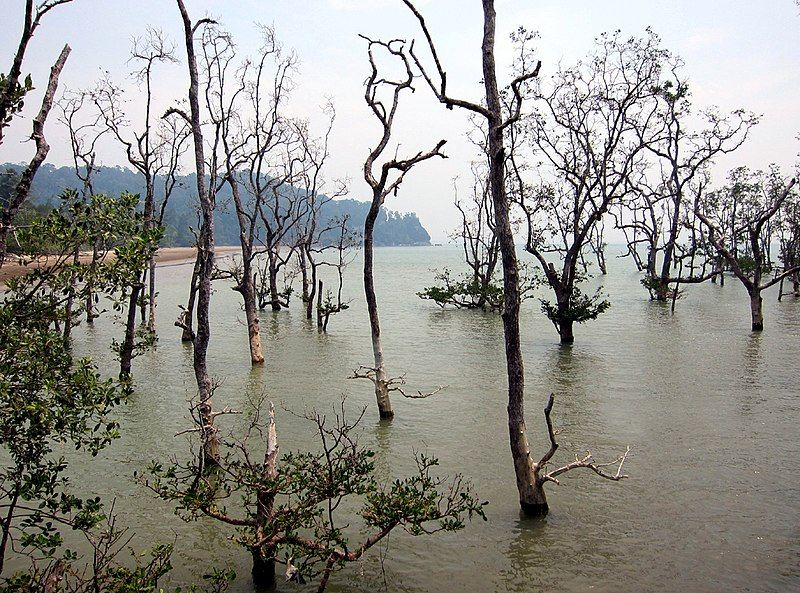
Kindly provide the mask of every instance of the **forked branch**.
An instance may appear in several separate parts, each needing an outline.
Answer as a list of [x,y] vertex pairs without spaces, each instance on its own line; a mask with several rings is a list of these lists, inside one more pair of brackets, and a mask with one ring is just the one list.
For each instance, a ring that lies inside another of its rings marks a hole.
[[[575,455],[575,461],[543,474],[542,471],[554,455],[559,446],[555,438],[557,433],[553,426],[551,416],[554,400],[554,394],[550,394],[544,413],[550,444],[550,448],[535,466],[534,471],[539,486],[549,481],[557,484],[561,484],[557,477],[571,470],[581,468],[589,469],[601,477],[613,481],[619,481],[628,477],[627,475],[622,473],[623,466],[631,450],[628,445],[626,451],[613,461],[605,463],[597,463],[589,451],[583,456]],[[611,472],[607,468],[612,468]]]

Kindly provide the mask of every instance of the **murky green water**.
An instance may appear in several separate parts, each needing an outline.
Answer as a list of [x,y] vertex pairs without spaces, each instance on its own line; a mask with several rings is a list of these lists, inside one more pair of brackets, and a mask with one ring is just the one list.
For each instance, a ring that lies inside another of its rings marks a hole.
[[[543,522],[520,519],[507,440],[501,320],[496,315],[442,310],[414,295],[433,278],[429,268],[459,267],[460,250],[449,247],[379,249],[376,254],[379,300],[388,368],[394,374],[406,373],[410,388],[428,389],[447,384],[447,389],[427,401],[395,399],[396,419],[389,427],[378,423],[370,384],[346,379],[353,367],[372,360],[358,260],[350,267],[345,293],[354,300],[351,309],[333,318],[327,335],[321,335],[302,317],[298,301],[289,312],[261,314],[266,360],[264,369],[251,370],[239,296],[220,281],[214,296],[210,366],[222,383],[215,405],[243,406],[249,395],[265,390],[274,401],[293,409],[326,408],[346,393],[351,410],[368,405],[363,439],[380,451],[380,469],[387,475],[408,472],[416,449],[437,454],[443,473],[462,472],[471,478],[480,497],[489,501],[487,522],[475,522],[463,532],[428,538],[392,535],[384,563],[374,557],[335,579],[337,590],[376,590],[386,584],[391,591],[610,591],[800,591],[800,392],[800,302],[790,297],[777,304],[774,289],[765,298],[766,329],[762,335],[750,334],[746,293],[734,279],[723,288],[709,284],[691,288],[673,316],[667,307],[648,302],[629,261],[613,260],[604,283],[613,305],[598,321],[576,328],[576,345],[563,349],[535,300],[524,304],[523,343],[526,366],[528,425],[538,453],[546,447],[541,410],[550,391],[556,393],[555,424],[561,431],[557,462],[590,448],[599,460],[612,459],[631,444],[627,482],[613,483],[576,471],[548,489],[552,513]],[[134,525],[139,545],[176,540],[175,582],[194,580],[210,565],[233,565],[241,575],[234,590],[249,591],[248,555],[224,541],[228,530],[210,522],[184,524],[131,478],[134,471],[187,447],[174,433],[188,426],[185,403],[194,390],[190,348],[181,345],[172,322],[185,295],[190,265],[160,268],[159,349],[133,361],[138,393],[122,416],[123,437],[99,460],[78,469],[79,485],[108,499],[115,496],[122,523]],[[279,408],[278,431],[283,452],[315,443],[311,428]],[[109,361],[105,348],[114,329],[107,319],[83,336],[80,348]]]

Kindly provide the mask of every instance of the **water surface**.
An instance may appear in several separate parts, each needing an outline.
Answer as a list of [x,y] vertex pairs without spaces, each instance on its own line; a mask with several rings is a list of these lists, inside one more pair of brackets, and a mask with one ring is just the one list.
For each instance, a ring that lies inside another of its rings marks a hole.
[[[526,417],[536,457],[547,447],[542,410],[550,392],[556,393],[554,416],[561,446],[554,461],[565,463],[589,449],[598,460],[612,460],[630,444],[633,452],[626,465],[630,479],[616,484],[577,470],[547,489],[552,513],[543,521],[523,520],[519,514],[507,436],[502,324],[498,315],[441,309],[414,294],[432,281],[431,268],[459,267],[461,250],[450,247],[376,249],[376,279],[388,372],[406,376],[410,389],[447,388],[429,400],[393,399],[397,418],[389,425],[378,423],[371,384],[346,379],[355,366],[372,362],[367,318],[360,280],[360,259],[348,269],[345,291],[352,308],[332,318],[328,334],[321,334],[305,320],[297,301],[289,311],[261,313],[266,365],[251,370],[240,297],[223,282],[214,284],[210,370],[221,382],[215,406],[245,407],[248,398],[263,391],[278,405],[278,431],[282,452],[315,445],[312,427],[282,410],[328,409],[345,393],[349,410],[369,405],[363,426],[363,441],[378,450],[380,476],[408,474],[416,450],[438,455],[442,473],[470,476],[481,499],[488,500],[488,522],[476,521],[462,532],[422,539],[394,533],[386,550],[335,577],[333,591],[371,590],[504,592],[783,591],[800,590],[800,488],[798,361],[800,357],[800,301],[788,297],[778,304],[774,289],[765,293],[765,332],[751,334],[745,289],[732,277],[724,287],[708,284],[690,287],[673,315],[667,306],[649,302],[630,261],[611,259],[609,276],[590,281],[604,284],[613,306],[597,321],[576,327],[576,344],[563,348],[535,298],[523,305],[522,330],[526,377]],[[140,546],[176,540],[174,583],[194,581],[211,565],[235,567],[240,576],[233,590],[250,591],[248,554],[225,541],[229,529],[209,521],[183,524],[170,507],[133,482],[132,474],[150,462],[186,450],[186,441],[174,433],[188,427],[186,402],[194,390],[190,348],[182,344],[172,323],[185,296],[191,265],[159,268],[159,341],[157,350],[134,360],[137,395],[121,416],[123,435],[98,461],[76,467],[80,488],[116,501],[121,523],[135,526]],[[106,319],[80,336],[79,350],[93,354],[114,373],[106,345],[119,329]]]

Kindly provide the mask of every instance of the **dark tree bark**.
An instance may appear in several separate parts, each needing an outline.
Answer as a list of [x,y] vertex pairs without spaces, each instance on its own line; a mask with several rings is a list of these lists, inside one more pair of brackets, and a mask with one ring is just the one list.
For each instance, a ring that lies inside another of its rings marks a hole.
[[207,367],[207,354],[210,337],[210,326],[209,311],[211,292],[211,281],[214,269],[215,246],[214,241],[214,200],[206,185],[206,165],[204,155],[202,120],[198,95],[198,70],[194,44],[194,34],[197,28],[208,22],[205,18],[193,24],[182,0],[177,0],[183,23],[190,80],[189,94],[190,118],[194,149],[197,190],[201,208],[202,222],[198,239],[197,271],[198,269],[196,316],[197,325],[193,353],[195,375],[198,388],[198,409],[203,435],[203,462],[206,467],[218,464],[219,438],[215,427],[212,406],[213,384]]
[[495,229],[500,249],[503,272],[504,300],[502,315],[504,331],[508,390],[508,421],[509,439],[521,509],[527,515],[541,514],[546,508],[545,492],[536,482],[526,430],[524,411],[524,368],[520,340],[520,292],[519,269],[510,217],[510,204],[506,193],[505,170],[507,156],[504,141],[504,131],[519,120],[522,103],[521,86],[538,75],[540,66],[538,62],[529,70],[524,70],[510,85],[513,101],[509,116],[505,116],[497,81],[494,52],[496,24],[496,14],[493,0],[483,0],[484,23],[482,47],[482,64],[486,106],[448,97],[446,90],[446,75],[442,68],[424,19],[409,0],[403,0],[419,21],[436,65],[439,85],[426,73],[419,60],[414,56],[415,61],[438,100],[448,108],[460,107],[477,114],[486,121],[488,142],[489,184],[494,209]]

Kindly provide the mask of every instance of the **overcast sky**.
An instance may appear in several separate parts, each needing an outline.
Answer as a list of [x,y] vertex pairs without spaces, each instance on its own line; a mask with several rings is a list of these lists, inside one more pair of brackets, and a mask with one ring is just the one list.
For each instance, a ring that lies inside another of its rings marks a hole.
[[[663,38],[663,46],[683,57],[697,107],[714,105],[725,111],[741,107],[764,116],[744,148],[719,164],[720,170],[743,164],[759,169],[774,161],[789,168],[797,159],[800,124],[800,10],[793,0],[628,0],[498,0],[498,65],[503,83],[512,54],[508,34],[520,26],[540,32],[539,52],[545,77],[562,61],[568,63],[587,54],[599,33],[619,29],[626,35],[641,35],[649,25]],[[420,37],[414,20],[400,0],[185,0],[192,17],[212,16],[231,32],[242,53],[254,53],[259,40],[255,23],[272,25],[284,46],[300,55],[300,70],[290,104],[291,112],[321,125],[320,107],[328,97],[336,105],[337,119],[332,139],[329,178],[351,178],[351,198],[366,199],[366,186],[361,175],[364,156],[377,141],[378,129],[363,100],[363,85],[368,69],[364,42],[357,33],[383,39]],[[90,87],[106,70],[118,83],[130,86],[127,61],[132,38],[143,34],[148,25],[161,29],[178,44],[177,55],[183,59],[179,13],[172,0],[76,0],[47,14],[27,53],[24,71],[32,73],[36,87],[43,88],[49,68],[65,42],[74,48],[62,77],[62,89]],[[395,138],[401,155],[432,147],[441,137],[449,140],[444,150],[451,158],[424,163],[410,173],[398,196],[387,199],[388,208],[416,212],[435,241],[442,241],[459,222],[453,203],[452,179],[458,176],[464,189],[469,184],[469,162],[478,156],[464,137],[470,125],[464,113],[445,111],[420,83],[416,93],[401,104]],[[477,0],[419,0],[417,6],[425,15],[448,74],[450,95],[480,101],[480,48],[482,25],[481,3]],[[7,72],[19,36],[24,0],[0,0],[0,12],[5,20],[0,41],[0,68]],[[185,95],[188,84],[183,64],[161,68],[157,78],[159,106],[166,106]],[[18,121],[0,149],[0,162],[28,160],[34,149],[21,141],[31,124]],[[48,162],[58,165],[70,163],[66,136],[53,118],[48,124],[48,139],[52,147]],[[98,157],[103,165],[125,164],[122,154],[107,144]],[[25,119],[33,118],[40,94],[28,101]],[[128,106],[136,114],[136,100]]]

